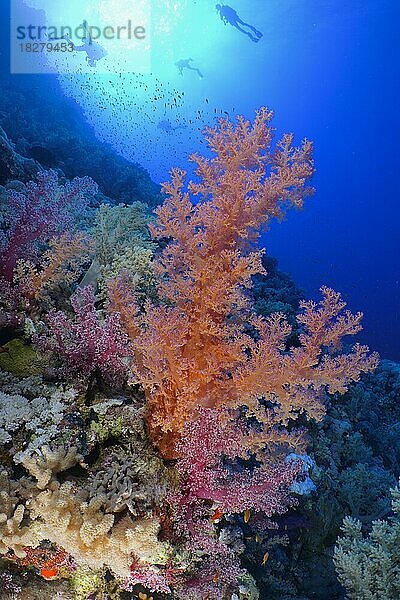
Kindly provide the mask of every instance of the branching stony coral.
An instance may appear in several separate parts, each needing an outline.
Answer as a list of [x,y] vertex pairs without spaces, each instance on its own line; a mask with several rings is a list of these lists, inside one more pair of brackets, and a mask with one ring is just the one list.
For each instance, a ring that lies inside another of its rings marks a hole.
[[74,419],[78,397],[77,391],[62,384],[57,385],[43,382],[41,377],[29,377],[21,379],[0,371],[0,385],[6,392],[0,392],[0,439],[9,445],[4,449],[4,464],[9,464],[10,459],[17,465],[23,465],[37,478],[39,487],[45,487],[53,474],[68,468],[77,462],[77,452],[75,446],[79,437],[79,429],[74,423]]
[[56,427],[63,418],[63,413],[66,407],[63,401],[62,395],[54,391],[49,404],[49,398],[40,396],[29,400],[23,396],[16,394],[11,395],[0,392],[0,441],[3,443],[11,441],[11,434],[23,426],[30,432],[34,432],[36,437],[40,436],[40,432],[49,427],[54,427],[54,432],[58,431]]
[[351,518],[345,518],[342,529],[343,534],[339,539],[335,549],[334,560],[339,579],[346,589],[347,597],[353,600],[397,600],[400,596],[400,558],[399,554],[400,542],[400,489],[397,487],[392,490],[392,505],[394,516],[386,520],[373,521],[371,533],[366,537],[363,535],[361,522]]
[[[395,484],[396,478],[381,466],[381,459],[374,454],[372,448],[366,444],[359,432],[354,429],[349,421],[335,419],[331,417],[333,407],[328,405],[328,416],[318,427],[317,431],[311,430],[310,451],[318,466],[314,471],[312,477],[317,486],[317,494],[312,501],[306,502],[305,515],[312,525],[303,539],[304,546],[325,555],[332,546],[338,535],[344,516],[350,514],[366,524],[370,524],[373,519],[386,513],[390,505],[390,497],[389,488]],[[352,387],[348,395],[355,391]]]
[[373,519],[388,513],[390,502],[389,488],[395,483],[395,478],[392,474],[381,467],[377,466],[369,466],[361,463],[342,471],[338,479],[337,497],[355,518],[359,518],[364,523],[370,523]]
[[45,383],[40,375],[31,375],[23,378],[17,377],[10,372],[0,369],[0,387],[3,393],[25,395],[30,397],[45,395],[50,391],[50,387]]
[[346,419],[357,429],[365,442],[370,445],[381,458],[385,467],[394,472],[397,477],[400,473],[400,407],[399,403],[400,391],[400,368],[398,364],[383,359],[379,364],[374,374],[365,376],[344,396],[335,400],[332,412],[338,419]]
[[265,270],[264,274],[258,274],[253,277],[253,287],[251,291],[251,295],[254,302],[254,309],[257,314],[265,317],[277,312],[283,313],[292,327],[292,332],[287,341],[288,346],[295,345],[302,326],[297,321],[296,317],[300,303],[304,295],[289,276],[282,272],[278,268],[278,261],[265,253],[262,257],[262,263]]

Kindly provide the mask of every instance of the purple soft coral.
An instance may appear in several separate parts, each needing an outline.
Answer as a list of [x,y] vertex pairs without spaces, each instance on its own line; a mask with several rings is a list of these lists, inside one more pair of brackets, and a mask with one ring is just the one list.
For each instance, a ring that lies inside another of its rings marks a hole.
[[135,560],[131,566],[131,576],[122,587],[128,591],[132,591],[133,587],[139,584],[143,586],[151,592],[160,592],[168,594],[172,592],[163,573],[155,567]]
[[88,286],[75,293],[71,300],[71,304],[75,314],[72,319],[61,311],[51,311],[48,315],[49,334],[41,336],[36,340],[40,348],[51,352],[61,360],[63,373],[86,379],[90,378],[97,371],[106,382],[116,387],[120,386],[125,382],[130,355],[127,336],[122,329],[119,317],[116,313],[104,316],[95,308],[95,298],[93,288]]
[[31,259],[36,255],[39,245],[47,242],[49,238],[67,230],[71,224],[71,211],[78,213],[86,208],[87,196],[97,193],[97,185],[90,177],[78,178],[64,184],[59,183],[57,173],[50,170],[38,174],[36,182],[29,182],[26,186],[26,192],[9,191],[6,198],[6,204],[3,216],[3,231],[0,231],[0,276],[8,281],[12,281],[14,270],[19,259]]
[[240,567],[240,560],[228,547],[221,544],[215,543],[213,550],[210,555],[202,557],[196,569],[187,577],[180,582],[176,586],[179,598],[218,600],[222,598],[234,598],[236,592],[239,592],[239,581],[247,572]]

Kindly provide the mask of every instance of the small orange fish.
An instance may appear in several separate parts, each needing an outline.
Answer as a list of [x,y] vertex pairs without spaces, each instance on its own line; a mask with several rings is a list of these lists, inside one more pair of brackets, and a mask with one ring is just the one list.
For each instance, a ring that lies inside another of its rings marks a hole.
[[218,523],[220,520],[224,515],[223,511],[220,510],[222,509],[217,508],[214,513],[211,517],[211,519],[214,523]]
[[251,513],[250,509],[246,509],[244,513],[244,521],[246,524],[248,523],[250,519]]
[[264,566],[265,566],[269,558],[269,552],[267,551],[264,555],[263,557],[262,564]]
[[58,575],[59,571],[57,567],[49,568],[44,567],[40,569],[40,574],[44,579],[49,581],[55,579]]
[[218,583],[220,576],[220,574],[218,570],[213,578],[213,583]]

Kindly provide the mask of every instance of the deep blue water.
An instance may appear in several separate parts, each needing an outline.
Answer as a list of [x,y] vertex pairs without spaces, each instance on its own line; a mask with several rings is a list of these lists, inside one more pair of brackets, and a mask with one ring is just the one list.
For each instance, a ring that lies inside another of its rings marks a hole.
[[[399,147],[399,43],[400,1],[385,0],[232,0],[232,4],[243,19],[254,24],[265,35],[257,44],[233,28],[223,25],[215,11],[214,0],[161,0],[153,5],[152,74],[144,76],[90,73],[85,75],[53,77],[61,87],[83,110],[85,121],[93,127],[99,139],[106,141],[121,154],[142,164],[156,181],[163,181],[172,166],[187,166],[187,155],[194,151],[203,151],[200,130],[222,111],[251,118],[258,106],[267,105],[276,112],[275,125],[279,133],[292,130],[299,139],[305,136],[315,141],[316,174],[314,182],[317,192],[307,203],[303,212],[289,214],[286,223],[274,225],[262,241],[270,253],[278,258],[282,269],[290,273],[307,296],[315,296],[321,284],[327,284],[342,292],[351,308],[365,312],[363,340],[385,357],[400,360],[399,207],[398,193]],[[173,63],[189,56],[204,75],[201,80],[195,72],[185,72],[182,77]],[[5,11],[2,23],[2,70],[8,70],[8,19]],[[165,132],[157,125],[164,119],[181,127],[172,133]],[[168,34],[161,32],[160,23],[164,19],[170,23]],[[36,85],[48,83],[49,76],[34,77]],[[34,76],[13,75],[30,85]]]

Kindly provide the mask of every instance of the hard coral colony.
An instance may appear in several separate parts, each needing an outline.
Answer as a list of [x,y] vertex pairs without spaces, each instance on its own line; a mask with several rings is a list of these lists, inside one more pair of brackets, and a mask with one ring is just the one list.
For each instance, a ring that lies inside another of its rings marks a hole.
[[[197,180],[185,184],[186,173],[176,169],[163,189],[166,199],[156,210],[156,223],[151,222],[139,202],[128,211],[118,207],[101,207],[101,214],[132,219],[132,239],[129,226],[113,233],[120,260],[95,256],[102,232],[95,226],[95,244],[90,241],[92,225],[79,232],[83,212],[98,188],[89,178],[61,184],[55,172],[44,172],[22,192],[6,191],[1,261],[3,322],[25,330],[45,364],[42,375],[25,379],[4,373],[4,401],[0,424],[4,442],[0,496],[0,553],[13,564],[34,568],[45,580],[68,578],[77,597],[115,597],[128,592],[189,600],[258,597],[256,585],[240,560],[244,545],[242,527],[256,526],[258,543],[279,526],[272,520],[297,503],[290,489],[304,470],[308,421],[321,421],[329,395],[345,393],[351,383],[377,366],[377,356],[358,344],[346,351],[340,348],[344,337],[359,332],[362,314],[351,315],[338,293],[323,286],[321,302],[305,301],[300,304],[296,336],[283,312],[257,316],[252,299],[253,276],[265,274],[257,244],[261,230],[292,207],[300,208],[313,191],[309,184],[313,172],[312,143],[306,140],[297,148],[288,134],[275,144],[271,110],[261,108],[252,124],[240,117],[235,124],[226,119],[204,133],[213,158],[192,155]],[[57,420],[49,413],[35,414],[34,407],[57,400]],[[93,276],[95,263],[101,266],[101,278]],[[264,566],[270,554],[268,545],[262,551]],[[19,414],[26,406],[32,417]],[[28,421],[35,417],[36,432]],[[134,276],[141,267],[141,281]],[[152,286],[142,283],[146,275]]]

